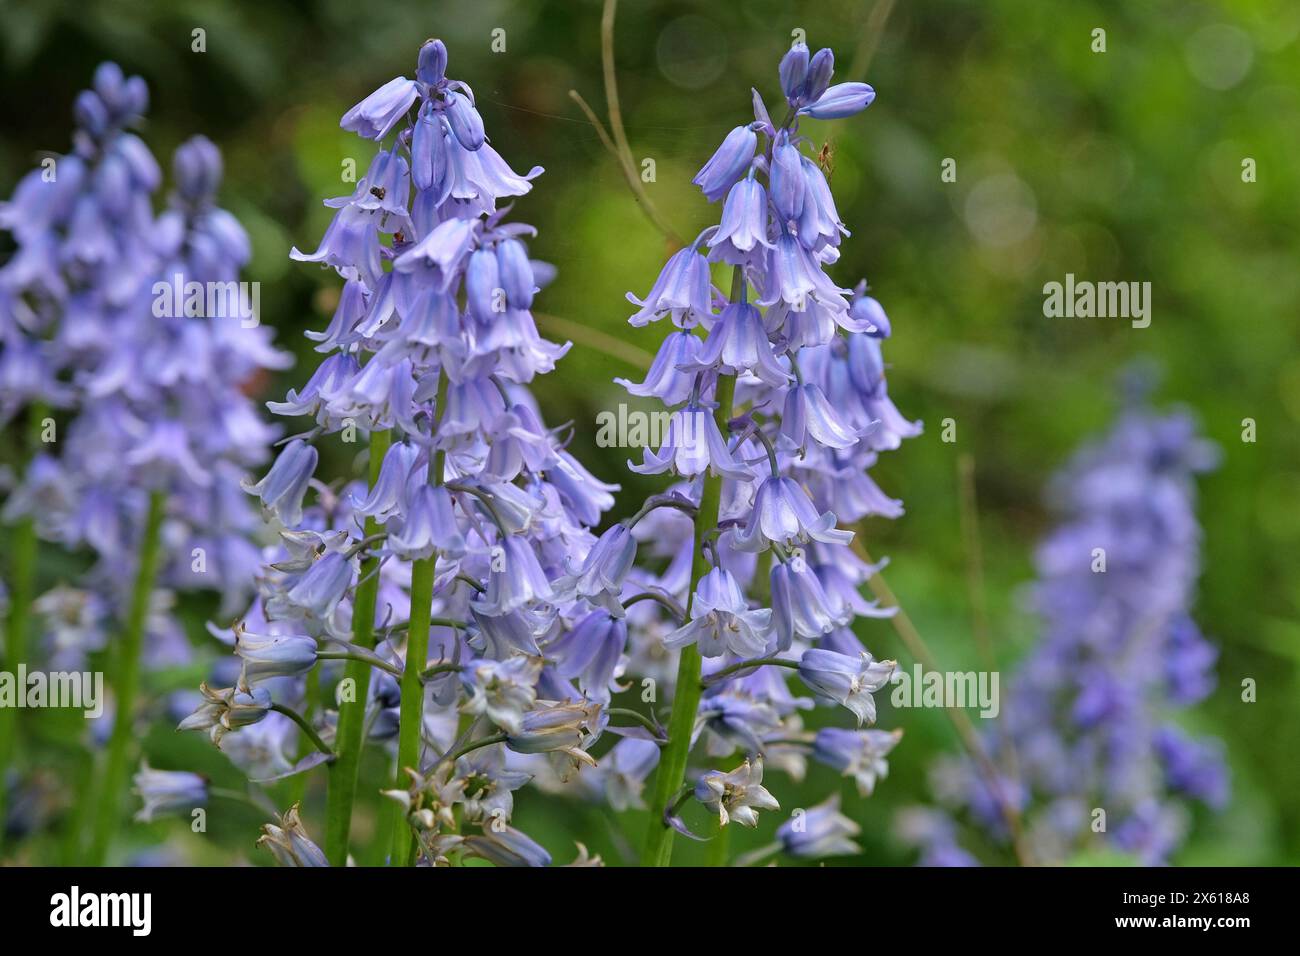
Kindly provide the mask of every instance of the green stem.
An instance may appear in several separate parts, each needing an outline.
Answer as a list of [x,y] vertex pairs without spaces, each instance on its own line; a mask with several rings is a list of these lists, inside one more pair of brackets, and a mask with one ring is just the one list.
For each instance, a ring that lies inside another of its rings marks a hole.
[[762,666],[779,666],[798,670],[800,665],[799,661],[772,657],[750,659],[738,662],[721,669],[711,674],[702,682],[705,687],[725,679],[739,672],[755,669]]
[[139,680],[141,651],[149,613],[151,596],[160,562],[160,531],[165,509],[165,496],[160,490],[150,494],[147,518],[140,547],[137,571],[125,631],[118,649],[114,686],[115,718],[109,744],[99,803],[96,812],[89,854],[85,863],[100,867],[105,861],[113,831],[118,821],[121,793],[125,787],[130,753],[135,739],[134,721]]
[[606,709],[606,714],[612,718],[620,716],[633,720],[648,730],[653,735],[656,742],[665,743],[663,728],[651,718],[637,711],[628,708],[612,707]]
[[[402,789],[407,779],[405,768],[419,769],[424,697],[422,674],[428,664],[428,652],[432,612],[433,588],[437,552],[414,562],[411,575],[411,599],[404,666],[400,681],[400,716],[395,788]],[[392,835],[389,865],[413,865],[416,855],[413,834],[409,827],[401,826],[397,814],[400,808],[394,808],[387,819]],[[449,379],[440,369],[434,413],[435,417],[432,434],[436,438],[446,402]],[[438,448],[432,455],[427,480],[435,486],[442,485],[445,463],[445,452]]]
[[[347,861],[351,820],[355,798],[361,750],[363,745],[363,723],[371,676],[370,663],[350,660],[345,669],[345,680],[351,680],[354,691],[353,700],[339,703],[336,736],[337,759],[331,764],[326,811],[325,854],[333,866],[345,866]],[[362,566],[362,581],[357,588],[353,611],[353,643],[366,650],[373,650],[375,614],[378,588],[378,557],[370,557]],[[371,432],[369,452],[369,481],[371,488],[375,484],[385,455],[390,445],[391,437],[389,430]],[[367,537],[378,533],[379,527],[373,518],[366,518],[364,533]]]
[[[644,865],[669,866],[671,859],[674,831],[664,823],[664,812],[673,796],[683,785],[694,724],[701,694],[701,657],[696,647],[692,645],[681,649],[673,702],[668,728],[668,743],[662,749],[643,860]],[[721,478],[706,474],[694,531],[695,550],[690,580],[687,611],[688,618],[697,584],[710,569],[701,544],[705,535],[717,527],[721,493]],[[720,429],[725,429],[733,405],[735,382],[734,375],[720,375],[716,387],[717,409],[715,413]]]
[[452,763],[471,752],[506,741],[508,736],[504,733],[497,733],[492,735],[473,741],[463,747],[449,758]]
[[[4,652],[5,667],[15,673],[18,665],[26,660],[30,612],[35,590],[38,541],[34,517],[28,516],[16,525],[12,545],[12,565],[10,569],[10,603]],[[7,770],[17,751],[17,708],[0,708],[0,852],[3,848],[6,817]],[[49,411],[37,402],[29,407],[28,443],[33,455],[40,444],[42,424]]]
[[381,669],[395,677],[400,677],[402,673],[400,669],[386,661],[376,655],[370,656],[342,651],[326,651],[317,653],[317,660],[340,660],[364,663],[369,666]]
[[729,858],[729,845],[730,827],[722,826],[718,820],[714,822],[715,833],[712,839],[707,843],[705,852],[706,860],[705,865],[712,867],[727,867]]
[[659,604],[671,613],[678,624],[685,623],[685,611],[671,596],[663,592],[652,590],[634,595],[622,603],[625,609],[643,601],[650,600]]
[[429,667],[420,673],[420,678],[426,681],[440,674],[459,672],[463,669],[463,665],[452,663],[440,663]]
[[[315,711],[319,694],[320,668],[313,667],[306,676],[302,716],[310,722]],[[309,774],[297,774],[289,781],[288,790],[290,798],[289,805],[302,802],[306,794]],[[306,757],[311,744],[305,741],[299,748],[297,754],[298,760]],[[271,816],[273,819],[279,811],[272,806]]]
[[288,717],[295,722],[319,752],[334,757],[334,753],[325,743],[319,735],[306,719],[294,709],[277,703],[272,703],[269,709]]
[[[405,768],[418,769],[424,696],[424,687],[420,674],[427,664],[434,571],[436,556],[431,556],[414,562],[412,570],[410,624],[408,634],[404,669],[401,676],[399,737],[396,769],[398,789],[406,779]],[[395,826],[394,830],[389,865],[404,865],[410,860],[413,835],[409,827]]]

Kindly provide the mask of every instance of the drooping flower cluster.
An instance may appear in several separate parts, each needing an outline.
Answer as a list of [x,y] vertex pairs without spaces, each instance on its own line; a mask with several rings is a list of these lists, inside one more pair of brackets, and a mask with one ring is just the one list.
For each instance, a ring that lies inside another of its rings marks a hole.
[[[1159,414],[1142,406],[1130,408],[1101,442],[1085,447],[1057,478],[1053,490],[1064,521],[1039,548],[1033,605],[1043,622],[1043,639],[1018,670],[1002,707],[1003,717],[986,737],[992,761],[1002,775],[995,790],[969,761],[945,761],[935,768],[935,792],[954,814],[964,814],[996,844],[1009,840],[1004,800],[1021,815],[1029,852],[1037,863],[1060,863],[1079,851],[1106,849],[1132,854],[1148,865],[1165,862],[1186,836],[1190,801],[1220,808],[1227,800],[1228,780],[1219,741],[1190,736],[1175,721],[1176,712],[1204,698],[1213,687],[1216,650],[1198,631],[1189,613],[1200,568],[1200,531],[1195,514],[1195,477],[1213,468],[1217,454],[1185,413]],[[904,820],[909,837],[922,847],[924,864],[972,865],[977,859],[960,846],[957,822],[939,810],[916,810]]]
[[[733,129],[694,180],[710,201],[723,200],[721,221],[671,257],[645,298],[627,296],[638,308],[630,323],[638,327],[668,317],[677,328],[666,337],[644,383],[622,382],[632,395],[657,398],[672,410],[667,439],[631,468],[642,474],[670,474],[680,481],[631,520],[608,530],[582,569],[576,593],[609,608],[640,592],[667,595],[668,601],[636,603],[628,612],[630,674],[674,688],[673,732],[691,739],[670,741],[704,761],[744,761],[729,772],[688,770],[686,784],[721,821],[755,825],[757,808],[776,809],[776,800],[761,784],[765,763],[800,778],[809,754],[858,780],[868,794],[898,736],[880,731],[828,729],[804,735],[799,714],[816,701],[844,706],[863,724],[876,718],[872,694],[888,682],[895,664],[874,659],[850,628],[856,617],[885,617],[891,612],[863,599],[859,590],[874,571],[849,548],[853,533],[840,527],[874,515],[897,517],[902,503],[885,495],[868,474],[878,455],[921,431],[897,411],[886,389],[881,343],[892,331],[882,308],[862,284],[852,290],[838,286],[829,273],[848,230],[839,217],[825,173],[798,128],[802,119],[839,119],[861,112],[875,97],[863,83],[832,84],[833,53],[796,44],[780,61],[780,82],[788,108],[783,122],[774,122],[757,90],[753,95],[754,121]],[[832,802],[805,820],[820,829],[783,844],[795,854],[853,852],[853,825]],[[686,830],[672,800],[683,780],[659,780],[658,796],[668,824]],[[785,679],[793,669],[815,698],[799,697]],[[714,265],[726,270],[729,295],[715,284]],[[697,707],[685,681],[705,684]],[[625,773],[613,789],[625,801]],[[639,543],[644,566],[631,567]],[[674,678],[671,651],[682,655]]]
[[[238,486],[245,469],[265,461],[274,432],[241,389],[256,373],[285,363],[247,313],[225,307],[250,254],[248,239],[235,217],[214,205],[221,176],[221,156],[211,141],[197,136],[176,150],[173,195],[165,212],[155,218],[152,202],[163,176],[146,144],[130,130],[148,107],[145,83],[108,62],[96,71],[93,87],[77,97],[73,153],[49,158],[20,182],[11,201],[0,206],[0,227],[11,232],[18,248],[0,272],[0,419],[53,408],[69,420],[44,428],[41,447],[3,508],[6,520],[33,519],[43,537],[70,547],[88,547],[98,560],[81,587],[57,587],[37,601],[48,652],[62,666],[79,666],[86,652],[100,648],[127,601],[151,492],[164,497],[162,586],[219,590],[230,614],[251,596],[260,522]],[[160,589],[154,596],[147,643],[154,660],[175,660],[188,646],[170,613],[171,595]]]
[[[395,78],[346,112],[341,126],[381,145],[351,194],[326,201],[336,212],[317,250],[292,257],[330,267],[345,281],[327,328],[309,335],[327,356],[304,386],[269,407],[279,415],[311,417],[315,426],[287,443],[266,476],[247,487],[285,528],[261,580],[260,597],[233,635],[242,669],[224,690],[205,689],[205,703],[184,725],[205,730],[255,778],[281,775],[294,767],[293,726],[269,704],[298,705],[318,654],[351,656],[374,665],[364,717],[369,742],[400,751],[404,714],[421,714],[414,762],[397,767],[414,781],[409,791],[393,790],[429,862],[443,862],[449,852],[538,862],[546,853],[517,831],[504,832],[515,790],[552,763],[561,777],[593,761],[586,751],[600,732],[621,648],[622,622],[601,628],[595,611],[572,600],[565,582],[596,540],[589,529],[613,503],[613,487],[597,480],[566,450],[563,436],[545,426],[527,386],[567,350],[540,337],[530,309],[552,269],[527,255],[532,226],[509,222],[499,203],[528,193],[540,167],[519,176],[489,144],[469,86],[447,77],[444,43],[431,39],[420,48],[415,79]],[[317,438],[331,433],[351,442],[359,430],[388,445],[371,485],[332,486],[317,480]],[[374,649],[355,642],[368,577],[376,576]],[[348,746],[332,711],[320,728],[336,749]],[[465,824],[483,825],[483,836],[464,837]],[[427,650],[414,629],[431,627]],[[423,695],[414,712],[409,694]]]

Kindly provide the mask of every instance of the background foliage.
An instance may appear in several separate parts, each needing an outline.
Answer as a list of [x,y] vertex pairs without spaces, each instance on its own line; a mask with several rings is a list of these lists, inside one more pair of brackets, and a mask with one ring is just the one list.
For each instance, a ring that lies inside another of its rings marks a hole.
[[[867,114],[834,130],[832,188],[851,231],[837,275],[844,285],[865,274],[892,318],[890,393],[905,414],[925,419],[928,433],[881,461],[876,478],[909,506],[903,519],[872,524],[867,548],[892,557],[889,580],[946,669],[980,668],[974,633],[985,625],[1005,670],[1034,638],[1035,624],[1019,604],[1034,545],[1050,519],[1041,502],[1045,479],[1079,441],[1105,427],[1115,408],[1114,373],[1134,357],[1150,357],[1165,371],[1158,398],[1190,405],[1227,454],[1201,490],[1207,561],[1197,617],[1222,648],[1219,689],[1191,718],[1228,742],[1234,797],[1226,814],[1200,820],[1178,863],[1271,864],[1300,861],[1300,774],[1296,758],[1300,649],[1300,350],[1300,271],[1295,267],[1300,178],[1300,7],[1288,0],[1156,0],[1139,4],[1054,0],[900,0],[877,43],[867,24],[877,0],[713,4],[628,0],[619,9],[616,52],[623,109],[634,156],[656,161],[648,193],[680,234],[693,235],[716,215],[688,181],[728,129],[748,118],[750,85],[774,98],[777,62],[795,27],[837,53],[838,77],[868,80],[879,96]],[[319,198],[343,193],[341,161],[369,157],[336,118],[388,77],[411,71],[420,41],[435,34],[448,42],[455,73],[472,84],[495,145],[516,168],[548,168],[520,209],[541,231],[532,251],[562,267],[538,302],[542,312],[614,337],[610,349],[583,340],[537,390],[552,423],[573,420],[575,453],[603,478],[625,483],[624,514],[655,485],[625,472],[626,450],[595,447],[595,415],[627,398],[610,380],[636,372],[620,355],[654,349],[663,330],[627,328],[623,292],[648,288],[668,248],[635,205],[616,165],[567,93],[576,88],[604,115],[598,4],[592,0],[352,3],[185,0],[1,2],[0,192],[7,193],[43,150],[67,150],[72,99],[104,57],[148,79],[153,98],[146,137],[160,159],[189,134],[205,132],[226,152],[224,200],[251,232],[264,319],[300,357],[300,370],[249,387],[277,398],[314,358],[300,332],[323,325],[339,285],[331,275],[288,262],[290,245],[313,247],[329,218]],[[910,863],[910,852],[892,837],[894,812],[926,795],[926,765],[957,741],[940,711],[894,711],[882,697],[879,726],[906,728],[888,779],[868,801],[846,793],[846,811],[864,824],[864,856],[835,863]],[[1116,319],[1044,319],[1041,286],[1070,272],[1083,279],[1151,281],[1155,311],[1147,330]],[[133,827],[130,837],[142,849],[166,841],[163,859],[267,862],[251,845],[261,819],[253,810],[223,808],[202,840],[178,822]],[[520,822],[565,861],[573,835],[614,863],[622,860],[618,828],[639,840],[643,825],[531,795],[520,801]],[[27,764],[56,779],[75,779],[77,719],[25,714]],[[230,786],[240,777],[202,737],[174,735],[162,715],[145,746],[156,767],[201,769]],[[971,588],[972,550],[963,534],[959,460],[974,462],[984,586]],[[884,621],[861,632],[877,656],[911,660]],[[60,854],[53,831],[24,843],[23,859],[54,862]],[[193,686],[201,673],[158,676],[153,690]],[[812,767],[807,799],[832,787],[827,769]],[[46,555],[41,585],[74,572]],[[1258,703],[1240,702],[1242,678],[1258,681]],[[207,53],[190,52],[193,28],[207,30]],[[940,442],[941,419],[957,421],[957,442]],[[490,52],[491,30],[506,29],[507,52]],[[189,608],[196,643],[209,606]],[[1258,182],[1242,183],[1242,158],[1257,161]],[[957,182],[940,181],[943,158],[957,160]],[[1107,52],[1091,52],[1093,28],[1107,30]],[[1245,417],[1258,422],[1258,442],[1240,440]],[[324,470],[350,467],[341,445]]]

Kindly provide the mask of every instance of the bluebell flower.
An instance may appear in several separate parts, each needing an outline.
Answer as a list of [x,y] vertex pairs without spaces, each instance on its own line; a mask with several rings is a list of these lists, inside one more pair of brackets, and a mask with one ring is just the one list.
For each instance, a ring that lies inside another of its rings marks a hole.
[[798,567],[794,562],[775,560],[770,573],[770,594],[778,649],[784,651],[790,648],[795,638],[816,639],[849,622],[853,613],[843,606],[835,607],[827,596],[816,574],[802,561]]
[[393,553],[407,559],[427,558],[438,551],[453,559],[463,555],[467,547],[454,514],[452,498],[445,488],[423,484],[414,489],[405,497],[401,529],[389,533],[387,546]]
[[443,86],[446,80],[446,69],[448,61],[448,52],[443,41],[436,38],[431,38],[421,45],[417,60],[417,79],[427,86],[437,88]]
[[701,339],[689,330],[683,329],[668,335],[664,340],[643,382],[639,384],[620,378],[613,380],[631,394],[640,397],[655,397],[668,406],[679,404],[689,398],[695,377],[683,369],[693,365],[703,346]]
[[573,582],[576,595],[603,605],[612,612],[622,614],[622,608],[619,602],[625,581],[635,562],[637,546],[630,528],[624,522],[617,522],[601,535],[584,560]]
[[[628,608],[627,674],[668,680],[673,649],[698,647],[703,663],[681,654],[678,681],[692,681],[698,665],[705,687],[694,719],[709,758],[768,753],[772,767],[797,778],[807,763],[799,712],[815,703],[790,691],[788,667],[804,654],[802,672],[822,702],[843,703],[862,720],[875,715],[870,694],[881,687],[894,665],[874,662],[848,627],[855,617],[883,617],[892,614],[857,592],[873,572],[847,550],[853,533],[840,526],[874,514],[898,517],[903,503],[885,494],[867,474],[879,455],[921,431],[891,403],[880,352],[858,342],[889,331],[871,320],[884,311],[862,300],[865,286],[852,293],[831,277],[847,227],[839,215],[828,183],[799,132],[801,117],[847,111],[858,87],[830,88],[834,58],[827,48],[812,55],[802,42],[784,55],[778,73],[789,111],[778,128],[757,90],[752,95],[753,123],[736,128],[695,179],[711,202],[726,196],[720,222],[670,259],[630,324],[639,326],[667,314],[685,332],[668,334],[643,384],[620,381],[632,394],[657,397],[670,407],[669,436],[631,469],[642,474],[670,473],[683,480],[672,491],[704,506],[718,502],[717,526],[692,529],[689,520],[650,501],[635,530],[647,566],[628,572],[639,587],[655,587],[687,605],[686,623],[645,602]],[[709,260],[733,265],[729,296],[712,286],[697,248],[706,240]],[[827,815],[827,846],[836,846],[834,818]],[[774,548],[770,573],[757,555]],[[727,395],[730,403],[719,411],[709,399]],[[702,346],[693,331],[697,325],[709,332]],[[807,643],[816,641],[818,654],[806,656]]]
[[711,289],[708,261],[693,245],[679,250],[669,259],[644,300],[636,298],[631,292],[627,293],[627,299],[641,309],[628,320],[633,326],[643,326],[667,314],[681,327],[690,327],[712,316]]
[[[1201,559],[1193,479],[1214,465],[1215,455],[1185,414],[1154,414],[1138,400],[1102,440],[1086,445],[1052,483],[1051,496],[1063,518],[1039,548],[1032,604],[1044,620],[1042,638],[1009,681],[1000,719],[984,736],[993,761],[1014,751],[1016,772],[998,786],[1024,818],[1033,860],[1052,864],[1068,858],[1088,831],[1088,807],[1106,807],[1109,827],[1092,839],[1108,848],[1132,854],[1147,866],[1166,862],[1186,837],[1187,800],[1220,808],[1228,796],[1228,775],[1218,741],[1189,737],[1169,719],[1212,687],[1214,652],[1187,616]],[[1001,845],[1009,840],[1001,801],[977,768],[966,761],[944,761],[936,769],[946,803]],[[959,861],[954,824],[942,835],[941,853],[921,839],[926,861]],[[1104,574],[1094,563],[1105,554]]]
[[707,242],[711,250],[709,258],[714,261],[721,261],[733,265],[752,265],[760,261],[758,248],[771,249],[772,243],[768,237],[768,196],[763,186],[752,173],[731,187],[724,205],[720,225]]
[[1202,802],[1216,809],[1221,809],[1226,805],[1229,794],[1229,783],[1221,743],[1216,740],[1196,740],[1187,736],[1176,727],[1167,725],[1156,731],[1154,742],[1168,785],[1172,791]]
[[813,743],[813,759],[840,772],[843,776],[852,778],[860,795],[866,798],[873,793],[876,783],[888,775],[887,756],[901,739],[902,730],[887,731],[874,729],[858,730],[826,727],[818,730]]
[[863,850],[852,839],[861,833],[861,827],[840,811],[840,795],[834,794],[823,802],[802,812],[798,812],[778,828],[777,837],[784,851],[795,857],[813,859],[835,856],[859,855]]
[[493,561],[494,566],[489,576],[487,589],[482,598],[476,601],[476,606],[481,612],[496,616],[509,613],[532,603],[550,600],[554,595],[548,578],[541,566],[531,545],[519,535],[507,535],[498,546],[499,550]]
[[800,156],[800,167],[805,183],[805,197],[798,223],[798,237],[804,246],[815,251],[820,250],[826,245],[839,245],[841,235],[848,236],[849,232],[841,221],[825,176],[819,166],[806,156]]
[[700,187],[709,201],[713,202],[723,197],[737,180],[744,175],[754,158],[758,140],[756,132],[749,126],[738,126],[730,132],[714,154],[691,181]]
[[584,701],[570,703],[550,702],[524,714],[518,730],[506,730],[506,747],[518,754],[550,754],[560,763],[562,780],[583,766],[596,766],[596,760],[587,752],[586,747],[593,742],[601,720],[601,704]]
[[548,852],[525,834],[512,827],[485,826],[482,833],[466,837],[463,845],[467,851],[498,866],[507,867],[543,867],[551,865],[552,859]]
[[857,82],[835,84],[829,87],[814,101],[799,110],[800,114],[823,120],[846,118],[866,109],[874,100],[875,92],[868,84]]
[[248,691],[251,684],[272,678],[297,676],[305,673],[313,667],[317,660],[317,643],[313,638],[303,635],[260,635],[249,633],[236,625],[236,644],[235,651],[242,663],[240,682],[241,689]]
[[856,430],[841,419],[817,384],[809,383],[789,389],[787,393],[782,418],[781,437],[796,449],[805,450],[809,439],[826,448],[844,449],[854,446],[860,440]]
[[207,732],[214,743],[220,745],[224,736],[228,733],[261,721],[269,714],[271,702],[269,691],[262,687],[243,689],[236,687],[212,689],[205,682],[200,688],[203,703],[177,726],[179,730],[198,730]]
[[269,850],[281,866],[300,867],[325,867],[329,865],[324,853],[310,838],[301,820],[298,803],[284,813],[276,824],[264,824],[263,833],[256,844]]
[[792,377],[779,363],[763,324],[762,317],[757,308],[744,302],[730,303],[717,318],[698,357],[684,367],[691,371],[718,369],[734,373],[750,372],[766,384],[775,387],[784,386]]
[[640,474],[659,474],[671,469],[675,474],[691,477],[707,472],[745,482],[753,478],[750,469],[733,455],[721,433],[711,410],[699,405],[691,404],[674,412],[669,420],[668,432],[658,452],[646,449],[643,456],[643,464],[638,466],[629,464],[630,469]]
[[505,238],[496,245],[496,253],[501,287],[505,294],[507,304],[512,308],[526,310],[531,308],[537,288],[535,273],[523,243],[517,239]]
[[601,759],[595,775],[604,798],[613,810],[620,812],[629,809],[642,809],[644,805],[642,794],[646,781],[658,764],[660,755],[660,746],[657,742],[625,736]]
[[875,661],[868,652],[862,651],[858,659],[832,651],[811,647],[800,658],[798,672],[801,680],[818,694],[847,708],[858,718],[859,727],[863,723],[874,723],[876,711],[873,693],[885,686],[896,669],[895,661]]
[[598,609],[581,618],[570,630],[546,647],[546,654],[556,660],[556,674],[567,679],[577,679],[583,694],[593,700],[608,704],[615,686],[614,681],[627,640],[627,622],[621,617],[614,617],[606,609]]
[[801,154],[796,146],[790,142],[788,131],[780,131],[773,147],[770,177],[770,196],[772,204],[781,224],[788,228],[791,223],[797,223],[802,215],[807,189],[807,185],[803,171]]
[[850,311],[854,320],[860,324],[861,330],[876,338],[888,338],[891,333],[891,325],[882,305],[874,298],[866,293],[867,288],[865,280],[854,287]]
[[528,783],[531,778],[529,774],[506,768],[505,752],[503,746],[492,746],[476,750],[457,759],[454,769],[453,783],[459,786],[463,794],[464,819],[474,822],[508,821],[513,813],[513,793]]
[[443,120],[434,110],[432,103],[427,103],[420,111],[413,128],[411,144],[411,174],[415,188],[422,192],[436,190],[440,194],[446,181],[449,160],[446,147]]
[[821,98],[829,86],[834,67],[834,60],[833,51],[829,48],[820,48],[811,58],[803,87],[798,98],[801,103],[815,102]]
[[691,603],[691,620],[664,639],[664,645],[672,649],[694,644],[705,658],[718,657],[729,651],[740,656],[756,656],[763,653],[772,630],[772,611],[768,609],[750,609],[735,577],[722,568],[714,568],[701,579]]
[[540,658],[517,656],[502,661],[492,660],[481,660],[466,668],[462,675],[462,681],[471,695],[460,707],[466,713],[485,716],[508,733],[521,733],[524,728],[524,718],[531,710],[537,698],[536,685],[541,673],[542,663]]
[[346,594],[353,581],[354,571],[349,560],[340,552],[330,552],[317,561],[284,593],[284,601],[292,616],[301,616],[307,621],[309,627],[316,627],[333,613]]
[[721,825],[725,826],[732,822],[751,828],[757,826],[759,810],[780,810],[779,803],[763,785],[763,764],[761,758],[745,759],[736,769],[729,772],[708,771],[699,778],[694,789],[695,798],[712,812],[717,814]]
[[783,57],[779,66],[780,85],[788,101],[794,104],[802,94],[809,66],[810,54],[806,43],[798,40]]
[[205,806],[209,795],[207,780],[199,774],[188,772],[154,770],[145,761],[133,779],[135,793],[141,797],[144,806],[135,814],[135,821],[150,823],[160,814],[179,813],[187,814],[195,808]]
[[485,141],[485,134],[482,120],[472,102],[464,93],[450,90],[447,94],[447,107],[446,114],[451,131],[458,141],[466,150],[475,151],[482,147]]
[[380,87],[346,112],[339,123],[341,127],[368,139],[382,140],[415,103],[419,97],[419,87],[417,83],[402,77],[397,77]]
[[768,694],[757,696],[739,681],[711,689],[701,701],[698,718],[714,746],[709,751],[714,755],[726,755],[738,749],[751,754],[763,753],[767,748],[766,739],[779,731],[783,725],[782,712]]
[[373,287],[383,272],[379,250],[376,220],[364,210],[350,203],[338,212],[327,229],[316,251],[310,254],[302,252],[295,247],[290,251],[291,258],[298,261],[321,263],[343,271],[346,278],[360,278]]
[[852,532],[836,528],[837,517],[831,512],[818,514],[808,494],[793,479],[783,476],[770,476],[759,484],[748,524],[734,539],[735,546],[742,551],[764,551],[774,542],[789,550],[813,540],[829,544],[847,544],[854,537]]
[[[390,515],[397,513],[403,502],[408,484],[412,477],[420,450],[407,442],[398,441],[393,443],[385,454],[378,478],[362,500],[352,499],[353,510],[357,514],[373,518],[380,524],[385,523]],[[416,474],[416,478],[424,476]]]
[[[44,624],[40,645],[57,659],[72,659],[93,648],[93,624],[116,634],[124,632],[152,492],[163,500],[161,564],[147,594],[140,665],[144,670],[188,665],[194,652],[175,616],[175,590],[208,590],[221,595],[216,613],[229,620],[254,594],[261,523],[238,483],[247,470],[261,467],[278,432],[261,421],[249,396],[249,382],[266,370],[285,367],[290,358],[275,350],[250,301],[215,300],[213,289],[235,288],[252,249],[238,219],[218,204],[223,166],[218,148],[203,136],[183,141],[173,157],[173,188],[159,211],[154,208],[164,174],[144,140],[131,131],[148,109],[148,91],[141,77],[128,77],[114,64],[102,64],[75,103],[72,152],[57,159],[57,178],[45,167],[24,177],[11,201],[0,204],[0,228],[12,234],[14,250],[0,270],[0,422],[39,402],[64,412],[58,444],[33,459],[21,484],[5,503],[6,519],[32,515],[38,534],[92,557],[73,602],[57,590],[36,600]],[[203,717],[214,736],[264,718],[263,701],[232,690]],[[85,620],[55,620],[80,603]],[[94,743],[101,745],[113,720],[97,724]],[[196,283],[207,295],[184,295]],[[154,786],[147,767],[140,784]]]

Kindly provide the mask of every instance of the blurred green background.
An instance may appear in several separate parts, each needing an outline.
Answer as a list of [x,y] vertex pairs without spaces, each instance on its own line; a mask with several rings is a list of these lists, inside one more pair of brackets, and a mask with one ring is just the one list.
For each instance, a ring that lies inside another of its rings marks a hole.
[[[633,157],[656,161],[647,193],[679,234],[691,236],[718,216],[689,181],[729,129],[749,119],[751,85],[777,102],[777,63],[796,28],[836,51],[838,79],[867,79],[879,96],[862,117],[804,129],[833,148],[833,191],[851,234],[834,274],[845,286],[865,275],[892,318],[890,391],[904,414],[926,421],[927,433],[884,458],[874,473],[886,491],[907,501],[904,518],[870,524],[867,548],[892,558],[888,579],[946,670],[980,667],[974,635],[982,612],[1004,670],[1034,641],[1035,624],[1018,602],[1036,540],[1049,526],[1041,488],[1077,443],[1105,428],[1115,409],[1114,374],[1132,358],[1154,358],[1165,370],[1157,400],[1191,405],[1226,456],[1201,488],[1206,560],[1196,617],[1221,648],[1218,691],[1188,716],[1188,725],[1223,737],[1232,763],[1233,801],[1225,814],[1199,818],[1179,864],[1272,864],[1300,862],[1299,683],[1300,607],[1300,277],[1296,239],[1300,216],[1300,6],[1292,0],[1151,0],[1142,4],[1077,0],[832,0],[717,4],[624,0],[615,29],[618,82]],[[68,149],[72,98],[106,57],[148,80],[153,99],[145,137],[162,162],[187,135],[207,133],[226,154],[224,201],[252,234],[255,258],[245,277],[262,282],[262,317],[301,358],[298,368],[262,385],[270,398],[305,378],[315,359],[300,333],[323,325],[339,285],[334,275],[287,259],[291,244],[313,249],[329,217],[319,200],[351,191],[339,178],[344,158],[365,166],[372,148],[337,127],[341,112],[392,76],[412,73],[419,43],[437,35],[450,47],[450,74],[471,84],[493,144],[516,169],[547,168],[515,213],[541,230],[531,250],[561,269],[539,301],[542,332],[564,341],[571,322],[614,338],[612,348],[587,335],[536,389],[550,423],[575,422],[574,452],[602,478],[624,482],[623,515],[659,484],[626,473],[625,450],[595,448],[595,413],[627,399],[612,377],[641,377],[623,353],[655,350],[663,329],[629,329],[624,291],[645,292],[671,248],[637,208],[616,164],[567,92],[576,88],[604,118],[599,3],[592,0],[475,0],[471,2],[18,2],[3,0],[0,35],[0,193],[6,194],[42,151]],[[925,767],[958,744],[941,711],[893,711],[882,694],[878,726],[907,731],[875,796],[862,801],[844,785],[846,811],[863,824],[864,856],[832,864],[910,863],[913,855],[893,837],[895,811],[927,796]],[[643,819],[615,822],[595,811],[529,794],[519,801],[518,823],[567,862],[575,836],[612,863],[622,862],[616,828],[640,843]],[[1137,330],[1121,319],[1045,319],[1042,286],[1065,277],[1152,282],[1153,324]],[[136,827],[124,839],[144,849],[165,839],[194,862],[269,861],[251,848],[261,816],[226,806],[200,840],[181,821]],[[200,737],[175,735],[161,723],[145,747],[156,767],[201,770],[234,787],[240,776]],[[974,464],[984,584],[970,588],[971,554],[961,526],[961,457]],[[38,726],[27,760],[58,776],[68,772],[67,726]],[[814,767],[803,786],[774,785],[785,809],[813,803],[838,784],[831,771]],[[876,656],[911,661],[888,623],[872,621],[859,631]],[[773,822],[732,839],[737,850],[770,840]],[[40,837],[20,850],[23,859],[51,859]],[[1244,677],[1258,681],[1258,703],[1239,701]],[[939,440],[943,418],[956,420],[957,442]],[[1242,419],[1258,422],[1258,441],[1242,443]],[[206,53],[191,52],[192,29],[206,30]],[[699,848],[678,840],[678,860],[698,859]],[[956,160],[956,182],[941,181],[943,159]],[[1243,159],[1255,160],[1258,181],[1242,182]],[[1106,53],[1092,52],[1094,28],[1106,30]],[[492,30],[505,29],[506,51],[492,52]],[[192,610],[198,642],[206,606]]]

